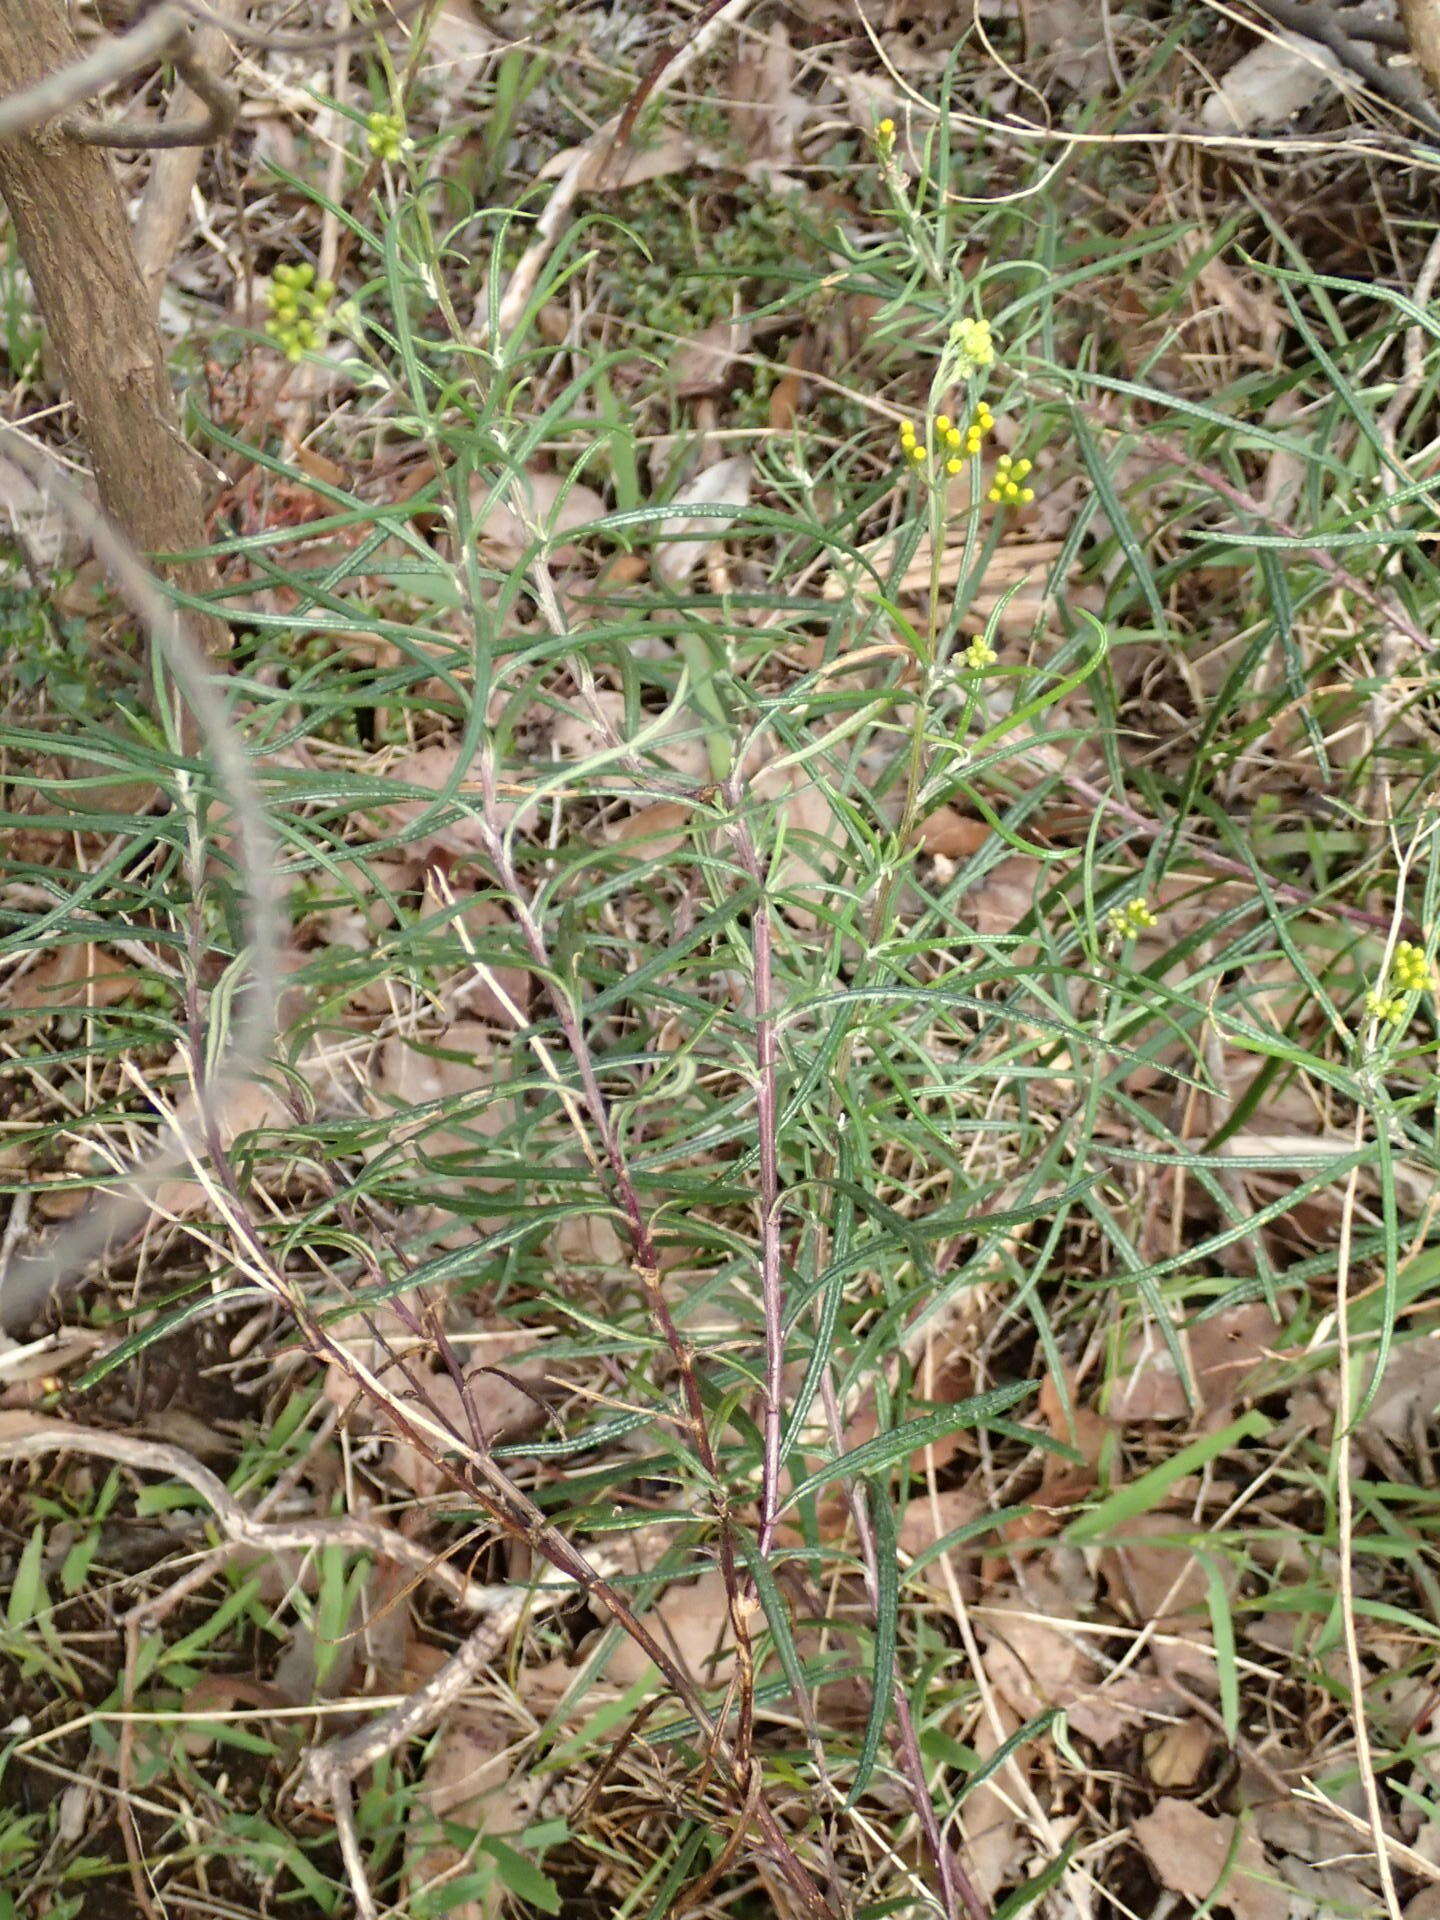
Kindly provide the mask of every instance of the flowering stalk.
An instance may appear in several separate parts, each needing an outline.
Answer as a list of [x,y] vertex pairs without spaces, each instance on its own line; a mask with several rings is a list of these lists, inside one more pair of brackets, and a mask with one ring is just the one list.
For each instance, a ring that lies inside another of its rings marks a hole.
[[773,946],[771,917],[760,859],[746,821],[740,816],[743,797],[738,776],[725,783],[724,795],[737,816],[733,833],[742,866],[757,891],[752,921],[756,1042],[756,1090],[760,1187],[761,1290],[765,1348],[765,1397],[758,1552],[764,1557],[772,1546],[781,1503],[780,1489],[785,1347],[783,1283],[781,1265],[778,1139],[777,1045],[773,1004]]

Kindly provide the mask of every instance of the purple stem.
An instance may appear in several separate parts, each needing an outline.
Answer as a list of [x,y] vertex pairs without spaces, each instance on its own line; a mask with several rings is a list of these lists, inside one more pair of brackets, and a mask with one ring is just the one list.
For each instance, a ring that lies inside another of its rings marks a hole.
[[[986,1904],[942,1835],[934,1808],[904,1684],[898,1673],[894,1679],[893,1698],[896,1726],[894,1745],[927,1846],[936,1863],[947,1920],[960,1920],[961,1906],[969,1920],[991,1920]],[[874,1618],[878,1613],[879,1592],[878,1561],[874,1533],[861,1488],[848,1482],[847,1499],[859,1539],[868,1600]],[[821,1373],[821,1390],[832,1441],[838,1452],[844,1450],[843,1426],[829,1365]]]
[[762,1481],[757,1551],[766,1556],[772,1545],[781,1504],[781,1456],[785,1351],[778,1152],[777,1042],[774,1009],[773,936],[763,868],[747,823],[739,816],[742,797],[738,777],[725,784],[725,797],[738,814],[733,833],[741,864],[758,891],[752,918],[757,1081],[756,1086],[760,1189],[761,1284],[766,1366]]

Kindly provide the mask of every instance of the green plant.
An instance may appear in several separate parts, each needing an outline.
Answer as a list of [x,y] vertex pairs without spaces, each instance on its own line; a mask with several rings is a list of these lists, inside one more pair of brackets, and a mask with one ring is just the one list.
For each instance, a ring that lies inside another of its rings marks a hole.
[[[1289,1693],[1352,1742],[1387,1700],[1348,1660],[1357,1619],[1408,1636],[1396,1659],[1428,1674],[1434,1582],[1430,1489],[1356,1472],[1387,1357],[1434,1304],[1434,1136],[1435,701],[1419,659],[1437,602],[1424,457],[1438,382],[1432,318],[1384,284],[1321,271],[1248,207],[1225,232],[1110,220],[1130,151],[1098,142],[995,193],[949,111],[959,55],[929,117],[878,123],[850,220],[817,238],[760,196],[732,240],[661,188],[626,195],[625,223],[668,269],[625,299],[612,283],[631,241],[602,214],[577,220],[539,273],[516,328],[497,328],[501,286],[533,237],[509,207],[455,213],[408,186],[364,213],[312,196],[313,216],[351,234],[345,376],[422,482],[410,495],[216,433],[275,490],[304,486],[319,517],[235,529],[218,552],[250,641],[231,688],[266,779],[296,936],[269,1097],[203,1144],[197,1225],[113,1371],[225,1304],[262,1305],[304,1387],[267,1400],[229,1482],[249,1502],[302,1468],[328,1400],[357,1399],[344,1491],[406,1503],[439,1559],[523,1541],[526,1589],[472,1691],[505,1724],[508,1774],[534,1797],[496,1823],[425,1814],[429,1751],[402,1727],[356,1798],[339,1733],[319,1742],[344,1856],[277,1795],[278,1736],[253,1755],[265,1783],[215,1824],[263,1882],[330,1912],[363,1889],[420,1911],[510,1895],[546,1910],[593,1880],[618,1913],[661,1915],[684,1899],[810,1903],[835,1883],[868,1912],[983,1909],[951,1842],[1003,1788],[1031,1823],[990,1904],[1013,1913],[1074,1873],[1129,1898],[1090,1778],[1139,1764],[1066,1700],[995,1709],[995,1642],[1038,1593],[1100,1680],[1144,1661],[1162,1619],[1211,1653],[1204,1706],[1232,1749]],[[142,943],[151,999],[88,1011],[82,1042],[40,1025],[8,1138],[81,1186],[211,1069],[244,953],[221,795],[207,772],[137,725],[108,752],[176,796],[172,814],[126,818],[89,872],[45,870],[45,940]],[[623,330],[685,335],[730,313],[803,315],[850,299],[867,315],[859,344],[780,433],[755,408],[787,368],[778,352],[749,391],[744,485]],[[328,1681],[375,1583],[375,1555],[328,1539],[280,1603],[232,1569],[132,1669],[141,1710],[174,1717],[204,1675],[307,1631]],[[1208,314],[1198,280],[1217,261],[1284,317],[1284,354],[1236,353],[1201,381],[1176,354]],[[293,276],[276,337],[289,350],[339,291]],[[204,1805],[214,1778],[165,1738],[143,1757]],[[21,1631],[45,1615],[42,1530],[20,1549]],[[600,288],[623,331],[544,332]],[[1027,1768],[1038,1753],[1082,1845],[1064,1849]],[[1125,1585],[1144,1548],[1184,1579],[1178,1599]],[[137,1518],[204,1507],[164,1478],[137,1499]],[[1390,1773],[1421,1779],[1413,1726],[1382,1734]],[[6,743],[26,775],[49,736],[21,713]],[[455,1874],[413,1894],[419,1827]],[[98,1168],[68,1159],[79,1108],[104,1151]],[[83,791],[61,790],[59,821],[84,834]],[[708,1604],[715,1644],[675,1650]],[[470,1626],[429,1617],[430,1644],[449,1649]],[[1333,1431],[1302,1395],[1334,1387]],[[1293,1654],[1252,1628],[1293,1620]]]

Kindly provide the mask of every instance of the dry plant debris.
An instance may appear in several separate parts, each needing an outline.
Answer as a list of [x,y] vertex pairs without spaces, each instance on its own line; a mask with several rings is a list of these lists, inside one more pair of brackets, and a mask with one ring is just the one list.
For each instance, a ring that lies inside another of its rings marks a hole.
[[[222,89],[234,126],[207,147],[107,156],[184,410],[208,551],[180,580],[227,645],[198,734],[139,663],[164,620],[45,466],[87,464],[68,371],[8,231],[0,255],[7,440],[0,459],[6,837],[0,896],[0,1917],[523,1914],[1273,1920],[1438,1913],[1436,898],[1436,124],[1408,6],[1044,0],[834,8],[811,1],[362,9],[191,7],[179,75],[156,64],[169,16],[111,72],[105,124],[182,125]],[[237,1080],[256,964],[248,894],[280,904],[263,1059]],[[111,63],[120,13],[77,7],[82,50]],[[87,1251],[35,1312],[34,1275],[74,1245]]]

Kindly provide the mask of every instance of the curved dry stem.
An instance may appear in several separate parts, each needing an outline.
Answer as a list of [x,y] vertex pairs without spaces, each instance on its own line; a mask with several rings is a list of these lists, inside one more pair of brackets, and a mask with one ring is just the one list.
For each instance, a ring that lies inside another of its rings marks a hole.
[[65,67],[35,85],[0,102],[0,140],[34,131],[108,87],[135,75],[164,55],[186,30],[185,14],[175,0],[163,0],[123,36],[104,42],[89,55]]
[[163,150],[205,146],[224,137],[234,125],[240,106],[234,91],[202,61],[182,47],[177,47],[172,58],[177,72],[204,109],[196,116],[158,121],[106,122],[67,117],[60,126],[67,137],[85,144],[115,148]]
[[0,1411],[0,1460],[37,1460],[54,1453],[79,1452],[184,1482],[202,1497],[231,1543],[265,1554],[315,1550],[338,1545],[404,1564],[446,1592],[459,1605],[473,1612],[508,1617],[517,1596],[523,1601],[526,1590],[488,1586],[469,1580],[454,1566],[392,1528],[363,1519],[345,1518],[288,1523],[259,1521],[239,1503],[215,1474],[179,1447],[33,1415],[28,1411]]
[[[202,24],[221,28],[232,40],[267,51],[290,52],[324,51],[369,40],[389,23],[373,19],[350,26],[312,33],[297,33],[266,29],[252,24],[226,20],[216,8],[205,4],[203,0],[172,0],[189,17]],[[401,25],[427,4],[427,0],[392,0],[389,10],[390,22]]]
[[[247,1078],[273,1037],[277,1010],[281,929],[276,853],[263,802],[243,744],[208,673],[204,657],[172,603],[113,524],[62,475],[54,458],[11,428],[0,429],[0,452],[51,498],[70,525],[89,542],[119,596],[159,647],[195,719],[222,790],[232,810],[252,972],[220,1071],[199,1092],[201,1115],[209,1132],[216,1128],[226,1095]],[[175,1142],[126,1176],[133,1193],[110,1196],[86,1211],[40,1253],[15,1261],[0,1278],[0,1327],[15,1328],[29,1323],[61,1286],[76,1279],[121,1230],[140,1218],[153,1185],[188,1157],[184,1141]]]

